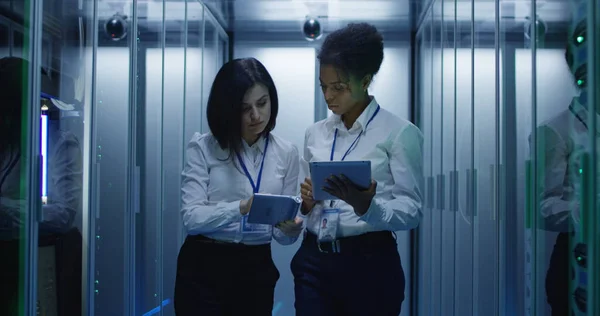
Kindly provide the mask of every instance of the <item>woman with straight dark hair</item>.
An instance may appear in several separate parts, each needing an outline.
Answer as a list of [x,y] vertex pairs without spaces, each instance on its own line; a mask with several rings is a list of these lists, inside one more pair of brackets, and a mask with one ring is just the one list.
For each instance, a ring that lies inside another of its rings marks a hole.
[[[415,125],[385,110],[367,91],[374,77],[379,70],[384,56],[382,35],[371,24],[351,24],[328,35],[319,51],[320,72],[319,77],[325,101],[334,115],[311,126],[306,130],[303,168],[313,161],[370,160],[373,180],[369,188],[360,188],[342,175],[331,176],[324,190],[337,198],[329,201],[314,201],[312,194],[312,180],[307,177],[301,186],[302,212],[306,217],[306,234],[302,244],[291,263],[295,283],[296,311],[299,316],[338,315],[373,315],[384,316],[399,315],[404,298],[405,278],[393,232],[416,228],[421,218],[423,176],[422,156],[423,140],[421,132]],[[308,168],[302,171],[308,176]]]
[[[83,159],[79,138],[70,130],[56,128],[59,122],[54,118],[49,118],[46,145],[47,151],[43,159],[47,161],[47,195],[41,206],[43,219],[38,226],[38,249],[46,249],[39,252],[39,271],[46,271],[35,275],[40,288],[51,279],[56,293],[54,304],[50,304],[51,300],[44,300],[46,304],[38,302],[38,314],[81,315],[81,276],[82,236],[74,220],[81,208]],[[29,185],[28,177],[23,177],[24,171],[31,162],[24,144],[31,135],[27,128],[26,122],[33,111],[33,107],[42,105],[32,103],[27,99],[30,62],[18,57],[2,57],[0,61],[0,250],[2,256],[0,263],[0,315],[18,315],[23,306],[22,274],[18,273],[23,267],[22,248],[33,240],[23,238],[26,227],[25,222],[34,211],[27,207],[29,198],[23,188]],[[46,86],[48,74],[40,68],[42,90]],[[49,265],[53,266],[53,274],[48,273]],[[58,110],[54,107],[56,117],[60,117]],[[49,102],[51,110],[54,105]]]
[[272,134],[278,111],[278,98],[274,82],[265,67],[256,58],[234,59],[222,66],[213,83],[207,106],[207,119],[211,132],[203,135],[196,133],[188,144],[182,182],[182,219],[188,235],[180,251],[178,258],[174,302],[177,315],[272,315],[274,289],[280,274],[272,261],[270,244],[272,237],[282,245],[293,244],[302,230],[301,220],[283,222],[275,226],[246,223],[254,193],[262,193],[298,196],[299,152],[292,144]]

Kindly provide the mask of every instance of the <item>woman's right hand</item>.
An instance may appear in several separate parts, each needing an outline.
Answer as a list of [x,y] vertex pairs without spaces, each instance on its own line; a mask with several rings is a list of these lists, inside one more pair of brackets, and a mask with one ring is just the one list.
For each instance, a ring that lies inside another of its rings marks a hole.
[[307,215],[314,207],[316,203],[317,202],[313,199],[312,192],[312,182],[311,180],[308,176],[300,186],[301,190],[302,205],[302,209],[301,210],[303,215]]
[[240,203],[240,213],[245,216],[246,215],[249,213],[253,200],[254,196],[252,196],[252,197],[246,200],[241,200]]

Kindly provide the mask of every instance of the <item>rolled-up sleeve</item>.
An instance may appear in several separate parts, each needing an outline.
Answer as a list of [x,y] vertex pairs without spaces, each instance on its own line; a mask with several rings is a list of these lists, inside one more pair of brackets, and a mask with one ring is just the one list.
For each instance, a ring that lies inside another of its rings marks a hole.
[[[541,162],[537,164],[538,184],[538,189],[540,202],[540,216],[538,222],[545,231],[566,232],[570,230],[571,219],[575,223],[579,222],[578,215],[580,206],[578,200],[573,198],[573,194],[568,194],[565,185],[565,177],[567,173],[568,165],[568,151],[567,144],[559,134],[551,128],[547,126],[541,126],[537,128],[537,146],[538,158]],[[531,137],[529,137],[530,148],[531,146]]]
[[189,234],[193,235],[214,232],[233,222],[239,221],[242,216],[240,212],[240,201],[226,202],[220,202],[208,201],[207,194],[209,182],[209,172],[200,139],[201,135],[197,132],[187,146],[186,151],[186,161],[182,175],[182,207],[181,211],[184,226]]
[[56,149],[49,163],[49,171],[51,186],[49,192],[48,203],[43,206],[43,220],[40,225],[40,230],[46,232],[65,232],[72,227],[75,217],[81,206],[83,161],[82,156],[82,150],[78,140],[71,132],[63,132],[56,143]]
[[423,168],[423,135],[415,125],[408,125],[399,132],[396,137],[390,139],[389,165],[393,180],[392,194],[391,198],[376,195],[366,213],[360,218],[377,229],[395,231],[412,229],[417,227],[422,216]]
[[[294,146],[292,146],[287,161],[288,168],[285,176],[283,180],[283,184],[282,195],[297,196],[299,195],[299,188],[298,184],[300,168],[300,159],[298,149]],[[273,230],[273,237],[276,241],[282,245],[286,245],[293,244],[297,240],[298,236],[291,237],[286,235],[278,228],[274,227]]]

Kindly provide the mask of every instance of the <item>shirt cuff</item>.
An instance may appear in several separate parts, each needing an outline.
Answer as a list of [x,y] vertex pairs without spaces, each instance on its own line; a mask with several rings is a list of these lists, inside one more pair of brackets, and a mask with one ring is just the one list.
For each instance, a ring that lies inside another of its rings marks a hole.
[[241,220],[242,216],[240,206],[240,205],[241,200],[236,201],[232,202],[226,202],[223,209],[230,210],[227,212],[230,217],[230,221],[235,222]]
[[308,216],[308,214],[305,215],[299,210],[297,214],[296,215],[297,218],[302,218],[300,219],[305,220]]
[[372,225],[375,225],[381,221],[383,211],[383,207],[379,204],[376,198],[373,198],[367,210],[363,215],[359,217],[360,219],[361,220],[366,222]]

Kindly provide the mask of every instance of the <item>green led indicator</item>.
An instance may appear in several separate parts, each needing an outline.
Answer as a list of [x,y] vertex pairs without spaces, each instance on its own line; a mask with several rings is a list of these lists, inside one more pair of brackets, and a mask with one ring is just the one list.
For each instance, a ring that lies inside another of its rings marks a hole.
[[583,169],[580,168],[579,170],[579,174],[582,174],[583,173]]
[[577,36],[576,41],[579,43],[581,43],[586,39],[582,36]]
[[577,256],[576,260],[579,261],[583,260],[582,259],[582,257],[581,256]]
[[584,80],[580,79],[577,80],[577,85],[580,86],[582,86],[584,84]]
[[99,281],[97,280],[95,280],[95,284],[99,284]]

